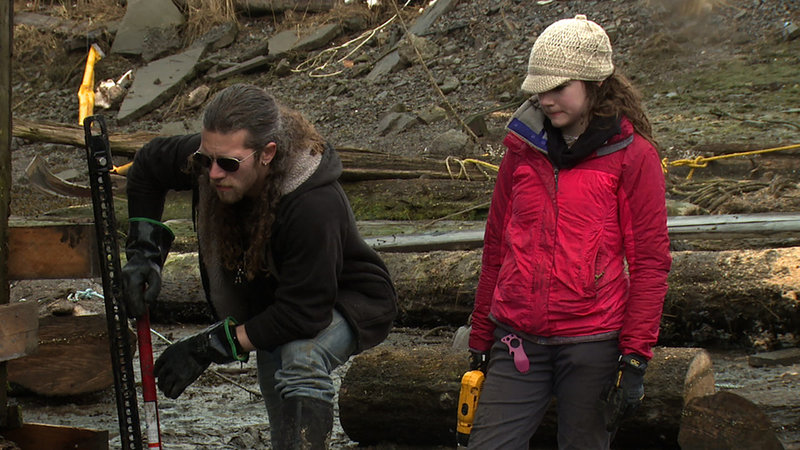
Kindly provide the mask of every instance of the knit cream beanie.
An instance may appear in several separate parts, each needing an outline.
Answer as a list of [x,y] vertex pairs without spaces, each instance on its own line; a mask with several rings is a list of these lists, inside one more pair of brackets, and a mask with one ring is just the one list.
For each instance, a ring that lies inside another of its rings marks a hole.
[[614,69],[610,40],[603,28],[583,15],[577,15],[572,19],[562,19],[548,26],[536,40],[530,54],[528,73],[520,88],[526,93],[535,94],[549,91],[570,80],[601,81],[610,76]]

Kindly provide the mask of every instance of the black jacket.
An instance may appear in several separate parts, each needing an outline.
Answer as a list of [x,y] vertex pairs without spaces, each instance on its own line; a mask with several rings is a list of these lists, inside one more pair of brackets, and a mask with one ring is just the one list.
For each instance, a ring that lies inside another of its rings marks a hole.
[[[270,274],[239,284],[234,283],[234,273],[221,267],[218,261],[203,261],[202,250],[207,243],[200,242],[201,271],[207,296],[215,312],[220,316],[232,315],[245,325],[249,337],[256,348],[270,351],[287,342],[313,337],[330,323],[332,309],[337,308],[352,326],[358,337],[358,352],[371,347],[385,339],[397,314],[396,294],[384,261],[360,238],[352,210],[338,179],[342,171],[342,162],[332,147],[328,145],[315,171],[298,186],[281,197],[271,237]],[[187,159],[199,147],[200,137],[196,134],[169,138],[156,138],[138,151],[128,175],[127,188],[130,217],[144,217],[161,220],[167,190],[197,189],[197,179],[184,171]]]

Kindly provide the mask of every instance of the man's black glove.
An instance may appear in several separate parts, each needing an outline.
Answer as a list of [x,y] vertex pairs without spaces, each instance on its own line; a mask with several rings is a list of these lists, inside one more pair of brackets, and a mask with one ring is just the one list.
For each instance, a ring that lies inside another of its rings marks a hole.
[[161,270],[174,237],[173,232],[165,225],[151,219],[139,218],[131,218],[126,245],[127,262],[122,271],[122,281],[128,317],[140,318],[147,310],[147,305],[152,304],[155,300],[159,292],[161,283]]
[[643,379],[647,365],[647,361],[643,356],[628,354],[619,357],[619,367],[612,381],[603,391],[601,397],[604,407],[604,415],[606,427],[609,432],[615,432],[623,420],[631,416],[641,404],[644,397]]
[[479,370],[486,374],[488,369],[489,353],[487,352],[481,352],[474,350],[470,349],[470,370]]
[[211,362],[222,364],[237,361],[247,361],[249,355],[243,351],[235,336],[235,322],[230,317],[209,327],[196,335],[183,339],[171,345],[159,356],[154,365],[154,374],[157,378],[158,387],[167,397],[175,399],[208,368]]

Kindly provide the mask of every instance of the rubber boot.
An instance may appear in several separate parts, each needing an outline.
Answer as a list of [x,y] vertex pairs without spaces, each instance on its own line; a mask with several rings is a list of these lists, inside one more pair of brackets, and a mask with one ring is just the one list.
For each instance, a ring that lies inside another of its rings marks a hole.
[[325,450],[332,430],[333,422],[333,404],[316,398],[294,396],[282,400],[280,433],[276,448],[280,450]]

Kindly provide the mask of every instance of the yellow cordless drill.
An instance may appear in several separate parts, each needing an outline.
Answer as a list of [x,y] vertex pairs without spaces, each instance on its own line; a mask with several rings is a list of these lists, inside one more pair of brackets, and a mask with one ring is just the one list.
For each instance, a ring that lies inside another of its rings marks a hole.
[[466,447],[468,443],[474,420],[476,409],[485,377],[484,373],[480,370],[470,370],[463,375],[461,382],[461,387],[458,404],[457,439],[458,445]]

